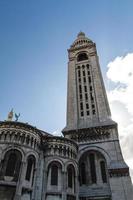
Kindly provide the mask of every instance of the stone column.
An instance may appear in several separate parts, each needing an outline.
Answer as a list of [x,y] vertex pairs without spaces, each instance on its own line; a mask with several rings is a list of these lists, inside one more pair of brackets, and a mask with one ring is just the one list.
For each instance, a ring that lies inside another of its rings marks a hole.
[[63,189],[62,196],[62,200],[66,200],[67,188],[67,172],[65,171],[62,172],[63,175],[62,178],[63,176],[62,181],[62,188],[63,186],[62,191]]
[[35,184],[36,176],[37,172],[36,174],[37,168],[35,168],[33,173],[34,173],[33,185],[32,188],[33,188],[32,195],[32,200],[36,200],[34,199],[35,193]]
[[95,164],[96,172],[97,184],[102,184],[101,173],[100,167],[100,163],[98,159],[97,160],[97,155],[95,153]]
[[22,192],[23,182],[25,178],[26,170],[26,162],[22,162],[20,171],[18,180],[17,184],[16,191],[15,195],[14,200],[21,200],[21,196]]
[[34,191],[34,199],[37,200],[41,200],[42,198],[42,191],[43,187],[42,189],[43,179],[43,174],[44,170],[43,172],[44,166],[44,160],[43,153],[41,153],[39,158],[37,166],[36,177]]
[[44,169],[43,182],[43,187],[42,196],[42,200],[45,200],[46,198],[47,184],[48,179],[47,176],[47,171],[48,170]]
[[75,189],[74,193],[76,194],[76,200],[79,200],[79,182],[78,175],[79,174],[75,175]]

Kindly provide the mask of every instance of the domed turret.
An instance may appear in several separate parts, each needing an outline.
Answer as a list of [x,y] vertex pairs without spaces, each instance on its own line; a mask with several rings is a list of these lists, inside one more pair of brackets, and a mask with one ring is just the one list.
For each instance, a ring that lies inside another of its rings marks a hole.
[[84,32],[80,31],[77,36],[77,38],[73,43],[71,46],[71,49],[85,46],[91,43],[92,44],[93,43],[90,39],[86,37]]

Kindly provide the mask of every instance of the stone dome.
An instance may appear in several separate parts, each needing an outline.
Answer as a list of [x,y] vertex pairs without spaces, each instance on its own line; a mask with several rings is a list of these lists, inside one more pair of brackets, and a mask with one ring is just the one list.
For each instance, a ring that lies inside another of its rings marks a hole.
[[77,38],[73,43],[71,46],[71,48],[75,48],[88,45],[89,43],[93,43],[90,39],[86,37],[84,32],[80,31],[77,36]]

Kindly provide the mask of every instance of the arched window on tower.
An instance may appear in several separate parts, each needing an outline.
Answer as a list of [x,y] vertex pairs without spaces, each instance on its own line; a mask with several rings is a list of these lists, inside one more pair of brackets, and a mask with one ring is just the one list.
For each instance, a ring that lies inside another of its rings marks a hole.
[[58,166],[55,164],[54,163],[51,167],[51,185],[58,185]]
[[78,63],[79,62],[84,60],[88,60],[88,57],[86,53],[80,53],[77,58]]
[[103,183],[107,183],[107,179],[106,170],[105,162],[103,161],[100,162],[101,174]]
[[92,152],[89,156],[90,164],[90,169],[91,179],[92,183],[96,183],[97,179],[96,181],[97,178],[96,177],[96,171],[95,160],[95,156]]
[[84,184],[86,184],[86,172],[85,163],[83,163],[85,162],[81,163],[80,170],[81,175],[80,173],[80,179],[81,185]]

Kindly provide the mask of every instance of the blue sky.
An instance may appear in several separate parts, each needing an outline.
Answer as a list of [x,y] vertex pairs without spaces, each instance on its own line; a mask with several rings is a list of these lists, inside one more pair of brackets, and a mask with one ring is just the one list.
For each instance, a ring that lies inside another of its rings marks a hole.
[[63,129],[65,125],[66,109],[66,103],[67,67],[67,50],[76,37],[78,32],[81,30],[85,32],[87,36],[96,42],[102,70],[106,83],[107,89],[113,88],[113,83],[109,84],[106,77],[107,68],[107,64],[118,56],[122,56],[127,54],[133,52],[133,1],[127,0],[65,0],[0,0],[0,120],[5,120],[9,111],[14,108],[15,112],[21,113],[20,121],[29,123],[39,128],[49,132],[52,132]]

